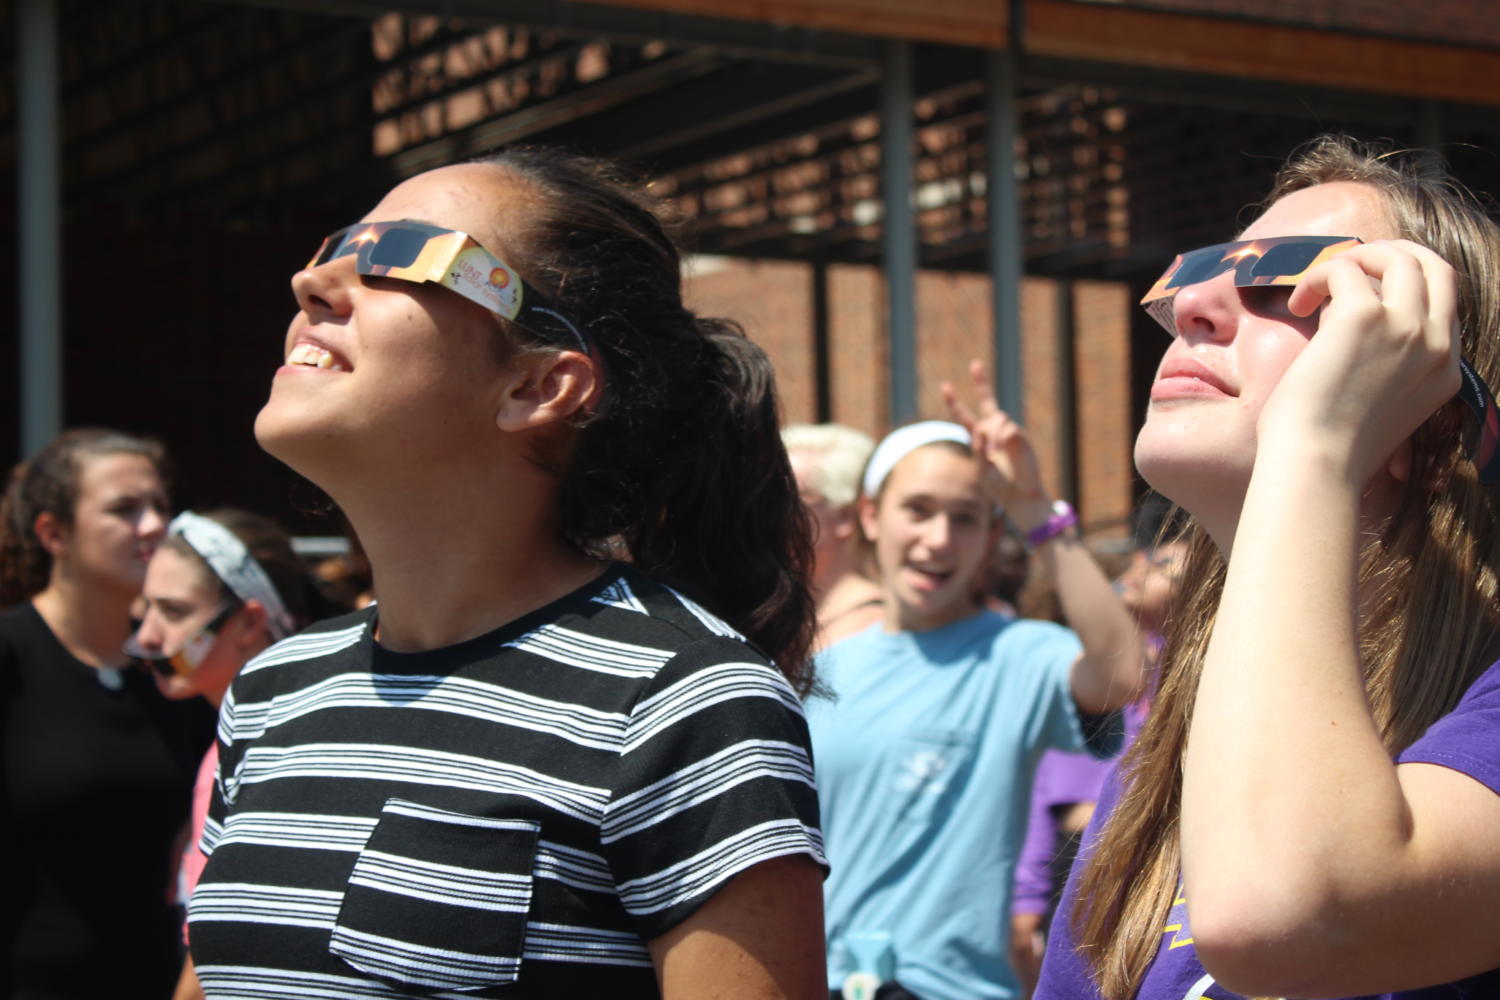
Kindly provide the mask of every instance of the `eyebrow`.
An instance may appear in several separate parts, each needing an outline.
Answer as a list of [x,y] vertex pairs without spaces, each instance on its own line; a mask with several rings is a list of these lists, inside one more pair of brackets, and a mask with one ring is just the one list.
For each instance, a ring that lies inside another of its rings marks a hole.
[[903,503],[919,501],[945,506],[950,506],[956,509],[979,511],[985,509],[985,502],[980,498],[953,500],[946,500],[930,493],[924,492],[917,492],[903,495],[898,499]]

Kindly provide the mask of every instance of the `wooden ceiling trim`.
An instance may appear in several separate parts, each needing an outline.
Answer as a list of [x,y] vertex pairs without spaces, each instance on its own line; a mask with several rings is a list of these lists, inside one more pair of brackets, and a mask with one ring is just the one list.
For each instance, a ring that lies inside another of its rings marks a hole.
[[1025,42],[1027,53],[1184,72],[1234,76],[1485,105],[1499,105],[1500,51],[1333,32],[1061,0],[1027,0]]
[[919,5],[907,0],[594,0],[596,4],[814,29],[899,38],[907,40],[993,48],[1004,47],[1008,33],[1009,5],[1001,0],[927,0]]

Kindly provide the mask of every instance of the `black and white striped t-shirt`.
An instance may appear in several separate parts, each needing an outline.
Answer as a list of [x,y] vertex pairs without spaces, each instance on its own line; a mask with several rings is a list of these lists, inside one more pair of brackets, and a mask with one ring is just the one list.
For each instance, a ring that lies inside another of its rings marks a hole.
[[201,847],[211,856],[190,907],[191,946],[199,977],[209,998],[573,997],[658,995],[646,942],[682,921],[737,873],[764,859],[805,854],[824,864],[806,726],[797,698],[779,673],[729,627],[678,593],[621,566],[585,588],[492,633],[437,651],[399,655],[373,642],[374,608],[321,624],[266,651],[243,669],[223,707],[220,725],[220,773]]

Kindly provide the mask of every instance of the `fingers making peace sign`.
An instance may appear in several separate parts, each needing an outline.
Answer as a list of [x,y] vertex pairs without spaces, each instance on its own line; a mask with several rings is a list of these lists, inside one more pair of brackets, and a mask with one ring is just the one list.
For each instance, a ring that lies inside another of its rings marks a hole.
[[985,463],[985,485],[992,498],[1015,519],[1021,508],[1039,504],[1045,507],[1048,502],[1035,452],[1023,427],[998,407],[984,364],[977,359],[970,362],[969,369],[976,401],[973,410],[961,400],[951,382],[942,382],[940,389],[951,418],[971,432],[973,453]]

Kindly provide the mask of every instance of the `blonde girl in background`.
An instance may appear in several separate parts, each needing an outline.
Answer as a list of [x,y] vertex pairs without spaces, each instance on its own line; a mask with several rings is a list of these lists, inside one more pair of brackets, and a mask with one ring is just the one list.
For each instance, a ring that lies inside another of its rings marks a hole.
[[875,443],[863,432],[836,424],[798,425],[787,427],[782,434],[801,497],[810,514],[815,534],[812,585],[818,604],[818,645],[824,647],[865,629],[883,618],[881,588],[870,576],[870,546],[861,531],[858,514],[860,479]]
[[1472,197],[1414,154],[1386,154],[1331,136],[1303,149],[1283,167],[1262,214],[1233,243],[1182,255],[1147,299],[1172,333],[1136,446],[1136,464],[1151,485],[1193,515],[1181,604],[1168,635],[1150,719],[1104,794],[1054,924],[1037,996],[1050,1000],[1293,997],[1477,998],[1500,995],[1500,943],[1493,916],[1500,903],[1500,681],[1497,591],[1500,545],[1494,402],[1481,382],[1500,375],[1500,230]]

